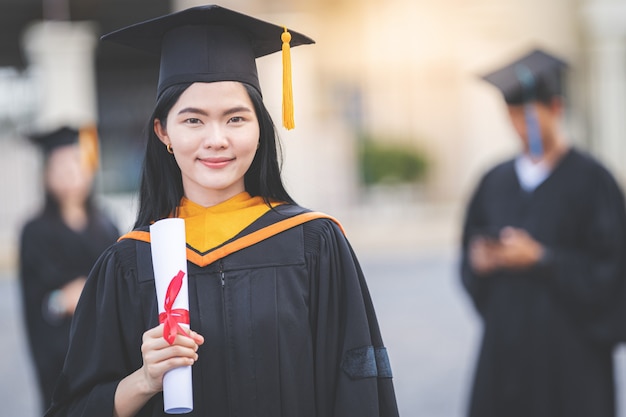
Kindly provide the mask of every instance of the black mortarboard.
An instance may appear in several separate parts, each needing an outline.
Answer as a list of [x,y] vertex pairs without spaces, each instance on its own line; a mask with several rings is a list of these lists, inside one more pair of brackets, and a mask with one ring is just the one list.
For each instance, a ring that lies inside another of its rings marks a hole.
[[93,172],[98,168],[99,162],[99,144],[97,128],[93,125],[86,125],[79,130],[67,126],[63,126],[51,131],[35,133],[28,137],[36,144],[41,147],[47,158],[53,150],[63,146],[78,144],[79,146],[82,162],[86,168]]
[[[156,55],[160,55],[160,71],[157,92],[158,97],[169,86],[180,83],[193,82],[239,81],[248,84],[261,91],[257,73],[256,58],[282,50],[289,59],[289,47],[315,43],[306,36],[279,26],[215,5],[207,5],[192,8],[135,24],[104,35],[101,39],[132,47]],[[281,38],[284,34],[292,36],[288,39]],[[291,76],[289,72],[289,89]]]
[[79,138],[79,134],[78,130],[64,126],[52,131],[40,132],[29,136],[31,140],[43,150],[45,154],[48,154],[55,149],[59,147],[78,143]]
[[556,57],[540,50],[536,49],[504,67],[482,77],[483,79],[496,86],[502,93],[506,102],[513,105],[517,105],[532,101],[548,102],[553,96],[563,95],[563,73],[568,64]]

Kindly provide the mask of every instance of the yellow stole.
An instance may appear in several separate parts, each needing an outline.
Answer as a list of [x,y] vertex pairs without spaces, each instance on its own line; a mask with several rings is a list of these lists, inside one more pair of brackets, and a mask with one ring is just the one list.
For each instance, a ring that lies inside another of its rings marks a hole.
[[[222,246],[219,246],[236,236],[240,232],[264,214],[271,209],[258,197],[252,197],[245,192],[215,206],[206,208],[196,204],[187,199],[182,198],[178,216],[185,219],[187,250],[187,259],[198,266],[203,267],[242,249],[246,248],[286,230],[314,219],[325,218],[335,222],[341,229],[345,233],[339,222],[331,216],[317,212],[306,212],[284,219]],[[124,235],[118,240],[131,239],[150,243],[150,235],[148,231],[135,230]],[[273,203],[274,206],[285,204],[280,202]]]
[[183,197],[181,204],[178,209],[178,217],[185,219],[186,238],[187,244],[202,254],[222,244],[232,238],[271,209],[265,203],[261,197],[252,197],[245,191],[227,200],[212,207],[203,207]]

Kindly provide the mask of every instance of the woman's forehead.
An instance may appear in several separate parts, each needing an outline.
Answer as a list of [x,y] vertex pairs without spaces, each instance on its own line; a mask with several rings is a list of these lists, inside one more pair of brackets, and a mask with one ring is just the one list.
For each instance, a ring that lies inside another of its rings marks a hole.
[[197,82],[190,85],[181,95],[172,108],[171,113],[177,113],[187,108],[194,108],[207,111],[226,110],[235,107],[247,106],[253,109],[253,104],[246,89],[242,83],[231,81],[221,81],[208,83],[202,82]]

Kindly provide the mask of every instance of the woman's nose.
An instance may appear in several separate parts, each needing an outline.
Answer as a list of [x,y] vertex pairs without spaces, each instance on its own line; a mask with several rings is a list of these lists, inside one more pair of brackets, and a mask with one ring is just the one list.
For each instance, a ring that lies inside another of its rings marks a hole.
[[221,126],[217,125],[207,125],[207,128],[204,133],[203,146],[207,148],[223,148],[228,146],[228,142],[226,132]]

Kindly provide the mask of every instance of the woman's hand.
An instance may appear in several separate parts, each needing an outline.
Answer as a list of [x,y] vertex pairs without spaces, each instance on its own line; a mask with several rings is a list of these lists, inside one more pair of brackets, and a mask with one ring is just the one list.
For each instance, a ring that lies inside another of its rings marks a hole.
[[154,394],[162,390],[163,375],[169,370],[179,367],[193,365],[198,358],[197,352],[199,345],[203,344],[204,338],[196,332],[189,330],[189,336],[177,335],[172,346],[163,338],[163,326],[162,324],[145,332],[143,336],[142,352],[143,362],[142,371],[148,391]]
[[82,276],[73,280],[66,284],[60,289],[61,293],[61,301],[63,309],[65,315],[72,316],[74,313],[86,281],[86,277]]
[[125,417],[134,416],[146,403],[150,398],[163,389],[163,377],[166,372],[177,367],[193,365],[198,358],[197,351],[199,346],[205,342],[203,336],[189,329],[188,336],[178,334],[171,346],[163,337],[163,324],[146,331],[143,335],[142,351],[143,363],[142,367],[122,380],[116,390],[114,404],[114,417]]

